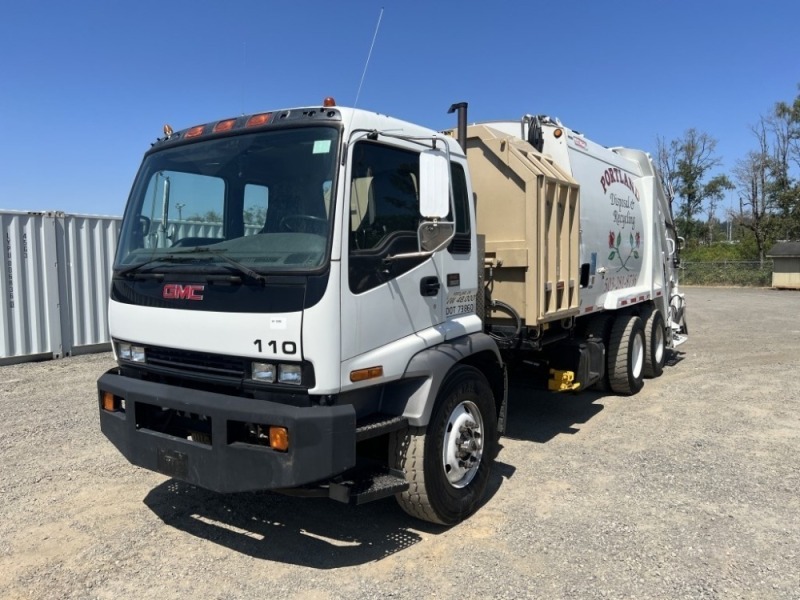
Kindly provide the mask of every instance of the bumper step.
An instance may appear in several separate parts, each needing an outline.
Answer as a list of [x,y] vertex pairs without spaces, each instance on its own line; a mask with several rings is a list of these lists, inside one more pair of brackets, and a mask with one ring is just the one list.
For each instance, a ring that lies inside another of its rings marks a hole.
[[372,467],[359,469],[330,483],[329,490],[330,498],[345,503],[358,505],[391,496],[408,489],[409,485],[400,471],[383,466]]

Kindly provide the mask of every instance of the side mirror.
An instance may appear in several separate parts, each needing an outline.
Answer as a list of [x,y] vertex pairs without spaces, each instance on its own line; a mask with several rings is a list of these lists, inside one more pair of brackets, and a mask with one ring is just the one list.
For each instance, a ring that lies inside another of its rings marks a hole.
[[423,217],[435,219],[445,218],[450,210],[450,185],[449,178],[450,174],[447,158],[444,152],[436,150],[425,150],[420,155],[420,211]]
[[146,236],[149,234],[151,225],[151,219],[147,217],[142,215],[143,216],[139,216],[139,230],[142,236]]

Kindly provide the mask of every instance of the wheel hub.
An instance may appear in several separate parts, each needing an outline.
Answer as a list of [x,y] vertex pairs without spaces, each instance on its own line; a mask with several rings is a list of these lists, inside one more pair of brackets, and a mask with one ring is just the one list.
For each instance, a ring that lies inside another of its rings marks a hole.
[[459,488],[465,487],[472,481],[480,466],[483,450],[483,424],[481,416],[475,404],[469,401],[465,401],[455,407],[448,420],[443,447],[443,467],[448,480],[454,487]]

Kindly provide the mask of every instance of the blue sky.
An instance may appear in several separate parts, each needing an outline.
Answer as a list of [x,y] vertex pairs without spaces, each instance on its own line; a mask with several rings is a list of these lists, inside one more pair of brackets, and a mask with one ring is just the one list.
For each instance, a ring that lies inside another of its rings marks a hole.
[[549,114],[601,144],[635,147],[654,152],[656,136],[672,140],[692,126],[718,139],[717,152],[728,170],[755,145],[749,128],[778,101],[795,99],[800,81],[800,3],[791,0],[751,2],[713,0],[508,2],[390,0],[325,2],[138,0],[134,2],[73,0],[4,0],[0,28],[0,109],[3,137],[0,146],[0,210],[57,210],[80,214],[121,215],[141,156],[167,122],[177,129],[244,113],[318,103],[332,94],[340,105],[353,105],[381,7],[385,10],[358,105],[442,130],[456,123],[446,111],[454,101],[469,101],[469,121],[516,119],[525,113]]

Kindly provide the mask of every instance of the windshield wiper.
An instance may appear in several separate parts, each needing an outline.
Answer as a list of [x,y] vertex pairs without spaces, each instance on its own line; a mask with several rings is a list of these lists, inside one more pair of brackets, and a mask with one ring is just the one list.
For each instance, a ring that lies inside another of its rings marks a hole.
[[266,284],[266,277],[234,259],[224,254],[228,249],[215,248],[211,248],[207,246],[199,246],[185,252],[188,254],[199,254],[197,253],[208,254],[220,258],[236,268],[240,272],[248,276],[262,284]]
[[[156,262],[165,262],[169,263],[184,262],[191,258],[173,254],[165,254],[167,255],[154,256],[140,263],[123,268],[115,272],[120,276],[127,276],[135,274],[141,269],[146,266]],[[162,275],[160,274],[152,274],[155,275]]]
[[200,258],[197,254],[206,254],[220,258],[234,267],[241,273],[248,276],[262,284],[266,284],[266,277],[232,258],[223,254],[227,249],[216,249],[205,246],[199,246],[189,250],[183,250],[178,253],[174,253],[151,257],[151,258],[142,262],[117,271],[117,274],[121,276],[129,276],[135,274],[144,267],[156,262],[165,262],[169,263],[186,262]]

